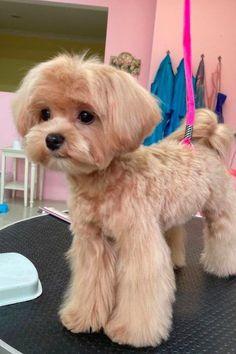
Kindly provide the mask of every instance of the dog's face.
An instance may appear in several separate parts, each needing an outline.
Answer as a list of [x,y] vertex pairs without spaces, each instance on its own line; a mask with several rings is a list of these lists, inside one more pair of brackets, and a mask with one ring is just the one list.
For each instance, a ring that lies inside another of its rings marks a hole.
[[92,59],[86,61],[77,56],[61,55],[51,60],[38,65],[29,72],[23,81],[21,86],[17,92],[13,104],[13,111],[17,128],[21,135],[25,137],[26,151],[30,159],[43,164],[48,167],[63,170],[70,174],[85,173],[106,168],[114,157],[137,148],[160,120],[160,113],[155,99],[128,74]]

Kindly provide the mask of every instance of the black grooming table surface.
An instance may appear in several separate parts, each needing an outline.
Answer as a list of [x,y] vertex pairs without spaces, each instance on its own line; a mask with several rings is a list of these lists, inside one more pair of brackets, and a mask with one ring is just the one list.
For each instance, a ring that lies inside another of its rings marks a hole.
[[0,307],[0,339],[25,354],[67,354],[74,353],[78,354],[111,353],[152,353],[185,354],[192,353],[197,354],[236,353],[236,278],[221,279],[205,274],[198,263],[201,247],[201,239],[202,223],[201,219],[194,219],[187,225],[188,239],[187,256],[188,266],[176,272],[177,290],[174,308],[174,315],[173,328],[169,340],[157,348],[134,348],[113,344],[104,334],[73,334],[63,328],[58,319],[57,312],[69,278],[69,273],[64,256],[71,242],[71,235],[67,224],[51,216],[44,216],[27,220],[0,230],[0,252],[18,252],[29,258],[37,267],[43,288],[43,294],[37,299],[27,302],[8,306]]

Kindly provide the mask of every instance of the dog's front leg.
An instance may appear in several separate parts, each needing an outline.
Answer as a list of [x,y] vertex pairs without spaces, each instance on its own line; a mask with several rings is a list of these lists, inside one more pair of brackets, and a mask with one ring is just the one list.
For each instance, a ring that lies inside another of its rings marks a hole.
[[86,225],[76,231],[79,232],[74,237],[71,249],[68,254],[71,270],[71,281],[59,314],[62,322],[65,327],[71,331],[76,333],[80,332],[97,331],[105,325],[114,305],[115,257],[115,252],[111,244],[102,237],[100,230],[93,225]]
[[[174,300],[175,282],[170,253],[169,249],[157,223],[154,218],[147,217],[139,215],[132,222],[126,223],[125,219],[117,225],[119,237],[117,239],[117,245],[119,249],[117,268],[117,285],[116,304],[113,312],[105,328],[105,332],[112,340],[121,344],[127,344],[138,347],[147,346],[155,346],[159,344],[162,339],[167,339],[171,327],[172,317],[172,303]],[[122,228],[126,225],[126,229]]]

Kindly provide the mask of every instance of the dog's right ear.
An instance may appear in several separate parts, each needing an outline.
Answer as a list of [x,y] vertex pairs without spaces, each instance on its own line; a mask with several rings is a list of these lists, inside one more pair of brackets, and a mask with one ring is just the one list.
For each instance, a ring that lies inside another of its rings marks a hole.
[[34,124],[33,123],[33,116],[34,115],[30,114],[29,106],[31,94],[34,80],[32,80],[35,75],[34,74],[34,69],[31,70],[25,77],[22,82],[20,88],[15,92],[14,97],[12,103],[12,111],[15,123],[17,130],[21,136],[25,136],[29,130]]

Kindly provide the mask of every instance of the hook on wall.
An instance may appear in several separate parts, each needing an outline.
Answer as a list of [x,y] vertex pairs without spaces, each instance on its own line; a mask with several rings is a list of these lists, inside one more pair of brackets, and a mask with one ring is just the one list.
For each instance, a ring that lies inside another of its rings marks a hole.
[[221,62],[222,57],[220,56],[218,56],[218,61]]
[[166,54],[169,55],[170,54],[170,50],[167,50]]
[[205,55],[203,54],[201,54],[201,58],[204,59]]

